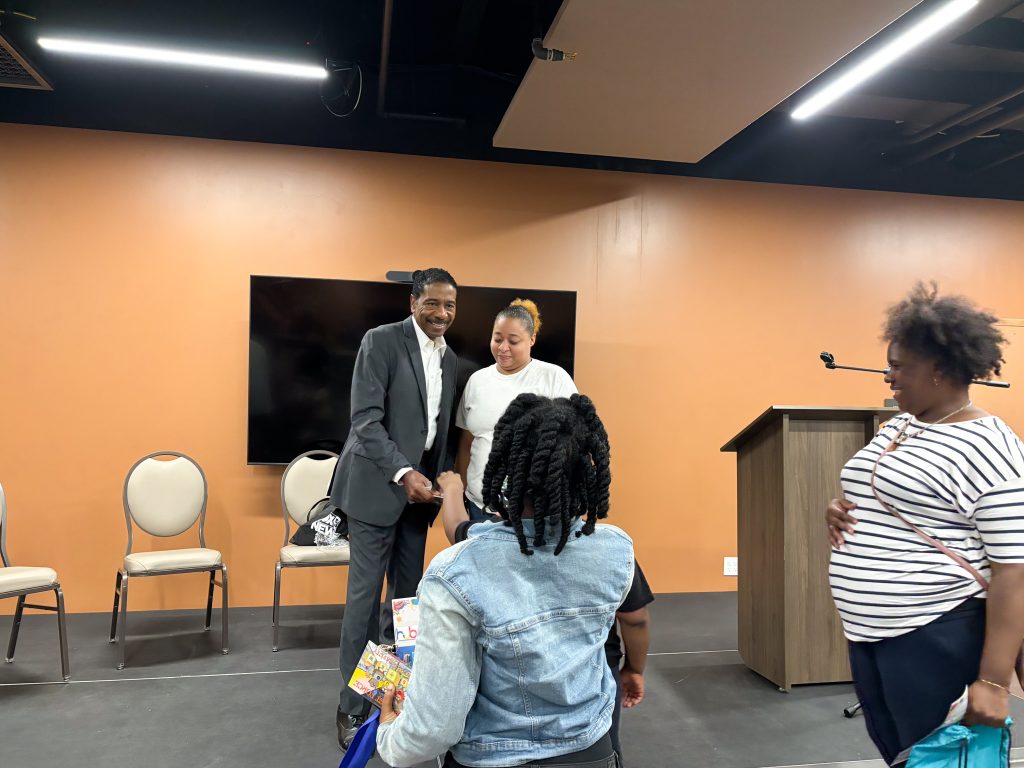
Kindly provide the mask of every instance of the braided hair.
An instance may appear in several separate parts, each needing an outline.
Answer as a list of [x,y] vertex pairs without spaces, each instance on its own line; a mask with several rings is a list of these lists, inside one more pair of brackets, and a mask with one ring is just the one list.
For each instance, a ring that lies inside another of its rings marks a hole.
[[610,455],[608,436],[591,400],[583,395],[552,399],[528,393],[514,399],[495,427],[492,447],[483,476],[483,501],[515,529],[521,550],[526,555],[534,554],[525,536],[522,518],[523,506],[529,502],[533,507],[535,531],[532,547],[544,546],[548,529],[559,537],[554,552],[556,557],[566,545],[574,519],[583,516],[586,522],[576,536],[593,534],[597,520],[607,517],[609,507]]

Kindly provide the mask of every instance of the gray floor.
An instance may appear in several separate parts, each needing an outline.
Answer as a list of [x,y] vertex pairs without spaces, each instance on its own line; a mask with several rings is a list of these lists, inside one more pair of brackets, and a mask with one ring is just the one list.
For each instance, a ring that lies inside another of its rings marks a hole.
[[[69,616],[72,684],[60,684],[56,626],[53,615],[26,616],[14,665],[0,664],[0,767],[13,768],[117,766],[233,768],[273,766],[336,766],[339,761],[333,722],[338,690],[337,651],[340,607],[285,608],[285,622],[318,621],[282,629],[282,651],[270,652],[270,609],[234,609],[231,614],[231,654],[220,655],[219,614],[215,612],[212,631],[204,634],[200,612],[131,613],[127,670],[116,672],[115,647],[106,643],[110,617],[99,613]],[[629,768],[682,765],[751,768],[869,760],[876,757],[860,719],[845,720],[841,710],[854,699],[849,685],[806,686],[785,695],[744,667],[737,654],[734,594],[661,595],[652,606],[653,640],[648,667],[646,701],[623,715],[623,743]],[[5,646],[8,619],[0,622],[0,638]],[[1024,723],[1024,708],[1015,706],[1015,719]]]

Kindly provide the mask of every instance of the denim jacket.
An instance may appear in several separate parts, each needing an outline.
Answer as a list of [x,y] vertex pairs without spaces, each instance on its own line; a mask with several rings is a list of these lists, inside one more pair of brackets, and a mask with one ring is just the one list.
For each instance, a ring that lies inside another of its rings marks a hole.
[[[379,727],[377,741],[380,757],[392,767],[413,766],[451,749],[458,762],[470,766],[512,766],[582,750],[595,743],[610,729],[616,687],[604,653],[604,641],[632,581],[634,562],[632,541],[614,526],[598,525],[592,536],[575,537],[583,522],[576,520],[564,550],[556,558],[553,553],[558,529],[546,531],[547,544],[528,556],[521,553],[514,530],[503,523],[480,523],[470,530],[468,540],[439,553],[430,564],[419,587],[420,625],[414,665],[402,714],[393,723]],[[523,521],[528,541],[533,541],[533,524]]]

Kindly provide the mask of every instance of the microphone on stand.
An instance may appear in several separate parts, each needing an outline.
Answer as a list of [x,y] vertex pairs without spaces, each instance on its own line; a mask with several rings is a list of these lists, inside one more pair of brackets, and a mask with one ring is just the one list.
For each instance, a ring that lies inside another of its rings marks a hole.
[[876,369],[836,365],[834,356],[830,352],[822,351],[819,356],[827,369],[832,370],[837,369],[850,370],[886,374],[888,373],[888,369]]
[[[838,369],[877,373],[888,374],[888,369],[877,369],[838,365],[835,362],[835,357],[830,352],[822,351],[819,356],[821,360],[827,369],[832,370]],[[1010,383],[998,381],[975,380],[970,383],[978,385],[1005,389],[1010,387]]]

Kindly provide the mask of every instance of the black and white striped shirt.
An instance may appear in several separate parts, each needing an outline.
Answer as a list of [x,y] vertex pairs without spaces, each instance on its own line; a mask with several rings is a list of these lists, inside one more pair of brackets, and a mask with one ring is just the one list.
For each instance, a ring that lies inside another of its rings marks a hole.
[[991,578],[989,563],[1024,563],[1024,444],[999,417],[990,416],[963,422],[928,425],[902,413],[883,425],[876,437],[844,466],[840,480],[845,498],[857,504],[855,534],[845,534],[846,546],[832,552],[830,571],[831,591],[849,641],[874,641],[901,635],[928,623],[957,606],[965,598],[985,594],[973,577],[945,554],[931,546],[878,503],[871,489],[871,474],[877,460],[907,421],[908,440],[879,461],[875,483],[880,497],[917,526],[965,558],[987,578]]

